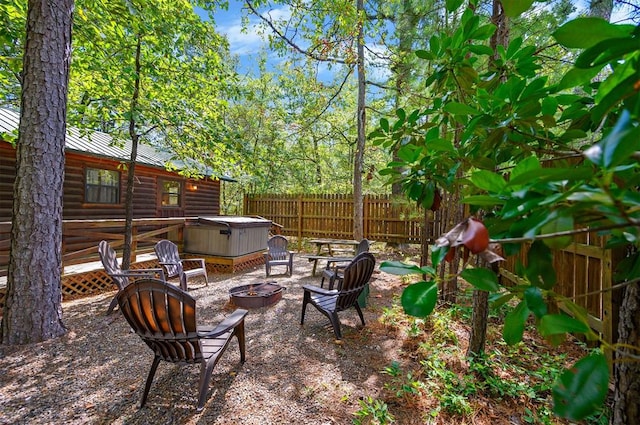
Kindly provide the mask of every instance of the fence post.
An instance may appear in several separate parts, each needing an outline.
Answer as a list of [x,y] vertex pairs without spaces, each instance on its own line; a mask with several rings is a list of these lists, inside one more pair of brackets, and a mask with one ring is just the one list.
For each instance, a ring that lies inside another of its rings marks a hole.
[[369,224],[368,220],[369,216],[368,210],[369,212],[370,195],[365,195],[363,198],[363,238],[366,238],[371,239],[369,236]]

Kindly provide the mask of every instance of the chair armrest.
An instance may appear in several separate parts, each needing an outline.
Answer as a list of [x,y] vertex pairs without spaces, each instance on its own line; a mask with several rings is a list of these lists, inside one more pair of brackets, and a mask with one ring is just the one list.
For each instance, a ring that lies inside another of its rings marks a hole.
[[322,295],[334,295],[338,293],[338,291],[336,290],[331,290],[309,285],[303,285],[303,289],[306,291],[311,292]]
[[201,338],[214,338],[223,334],[229,330],[234,328],[240,324],[248,313],[248,310],[242,309],[236,309],[232,314],[227,317],[219,324],[214,328],[207,326],[198,327],[197,335]]
[[205,260],[202,258],[187,258],[181,260],[181,263],[195,262],[200,263],[202,267],[205,267]]
[[112,274],[109,276],[120,277],[149,277],[147,276],[155,277],[155,274],[159,274],[162,281],[166,281],[163,269],[161,268],[153,268],[149,269],[142,269],[124,270],[119,274]]

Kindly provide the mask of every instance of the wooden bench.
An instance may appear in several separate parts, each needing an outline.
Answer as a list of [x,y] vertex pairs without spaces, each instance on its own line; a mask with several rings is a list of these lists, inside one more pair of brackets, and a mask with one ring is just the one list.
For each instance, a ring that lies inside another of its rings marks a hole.
[[[330,256],[334,256],[337,254],[346,254],[355,255],[358,246],[360,242],[355,240],[333,239],[311,239],[309,242],[316,245],[316,255],[323,255],[323,248],[327,247],[324,251]],[[370,245],[374,243],[374,241],[369,241]]]
[[348,262],[352,260],[354,256],[348,257],[337,257],[329,255],[303,255],[302,258],[307,258],[309,262],[313,262],[312,276],[316,275],[318,261],[326,260],[328,265],[331,262]]

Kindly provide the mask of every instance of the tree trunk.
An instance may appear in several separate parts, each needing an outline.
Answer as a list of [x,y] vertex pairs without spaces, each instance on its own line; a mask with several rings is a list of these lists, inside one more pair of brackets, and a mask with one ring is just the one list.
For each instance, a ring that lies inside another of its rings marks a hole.
[[608,21],[610,20],[611,15],[613,7],[613,0],[590,0],[589,9],[589,15],[592,16],[600,17]]
[[140,86],[141,64],[141,37],[138,36],[136,49],[135,64],[136,77],[132,97],[129,121],[129,133],[131,140],[131,151],[130,160],[128,164],[127,187],[125,202],[125,218],[124,241],[122,265],[122,269],[126,270],[130,268],[132,253],[132,244],[133,228],[132,224],[133,218],[133,204],[135,177],[135,170],[139,137],[136,130],[136,113],[138,105]]
[[640,339],[640,286],[636,283],[628,286],[625,291],[620,309],[620,319],[618,329],[619,334],[618,343],[622,347],[617,350],[614,368],[614,375],[615,381],[613,417],[611,423],[615,425],[640,424],[640,367],[640,360],[638,360]]
[[[357,65],[358,75],[358,94],[357,117],[357,143],[354,164],[353,179],[354,195],[354,239],[361,240],[364,236],[364,225],[363,196],[362,181],[365,141],[365,128],[366,122],[365,105],[365,85],[364,46],[363,23],[359,22],[357,47],[358,59]],[[364,7],[363,0],[356,0],[357,10],[359,17],[364,13]]]
[[466,355],[469,357],[480,355],[484,352],[485,346],[487,326],[488,316],[488,299],[489,293],[486,291],[475,289],[473,293],[472,325],[468,349]]
[[28,5],[27,36],[23,64],[24,74],[19,131],[16,154],[16,173],[6,299],[2,323],[2,343],[7,344],[22,344],[38,342],[63,335],[66,331],[62,321],[61,273],[62,269],[62,212],[68,77],[71,57],[71,37],[73,0],[62,0],[55,2],[30,0]]

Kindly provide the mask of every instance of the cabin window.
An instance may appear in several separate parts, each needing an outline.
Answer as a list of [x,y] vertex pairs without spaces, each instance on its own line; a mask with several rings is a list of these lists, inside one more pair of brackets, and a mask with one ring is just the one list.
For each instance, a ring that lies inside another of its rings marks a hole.
[[166,180],[162,182],[161,187],[162,192],[161,195],[161,203],[163,207],[181,207],[182,183],[177,181]]
[[85,203],[114,204],[118,204],[120,200],[120,174],[118,171],[101,169],[86,168]]

